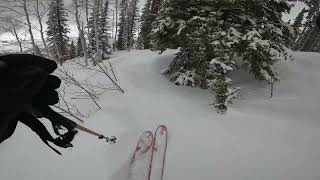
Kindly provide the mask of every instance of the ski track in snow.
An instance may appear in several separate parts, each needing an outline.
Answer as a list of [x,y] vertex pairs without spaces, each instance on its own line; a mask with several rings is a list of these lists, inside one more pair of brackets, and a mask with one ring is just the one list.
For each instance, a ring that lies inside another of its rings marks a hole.
[[243,93],[239,100],[235,102],[226,115],[218,115],[210,104],[211,94],[204,90],[193,88],[174,86],[165,76],[160,74],[173,57],[174,51],[169,51],[160,56],[150,51],[133,51],[129,53],[119,53],[112,59],[121,87],[127,92],[123,94],[116,92],[106,92],[99,102],[104,109],[93,114],[85,125],[107,135],[115,135],[118,139],[117,144],[109,145],[89,135],[81,133],[76,137],[73,149],[61,149],[64,156],[60,156],[51,151],[32,131],[20,124],[12,138],[0,145],[0,180],[90,180],[126,180],[130,161],[139,137],[143,131],[149,130],[153,132],[159,124],[166,124],[168,128],[168,146],[164,176],[163,180],[194,180],[199,179],[240,180],[320,180],[320,122],[319,117],[320,99],[318,95],[320,90],[320,55],[313,53],[294,53],[295,61],[289,61],[279,65],[282,79],[280,84],[275,84],[275,95],[273,99],[269,99],[269,89],[262,83],[256,81],[242,72],[236,72],[233,85],[242,87]]

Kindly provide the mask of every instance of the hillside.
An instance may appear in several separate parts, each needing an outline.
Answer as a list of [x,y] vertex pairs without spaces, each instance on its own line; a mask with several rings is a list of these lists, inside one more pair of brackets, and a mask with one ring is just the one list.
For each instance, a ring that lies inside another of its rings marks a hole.
[[275,91],[273,99],[269,98],[270,90],[264,83],[258,82],[243,72],[236,72],[234,86],[240,86],[243,90],[241,96],[234,104],[225,115],[219,115],[210,104],[213,98],[211,94],[204,90],[177,86],[168,81],[166,77],[160,73],[168,64],[173,57],[174,51],[169,51],[161,55],[148,51],[133,51],[128,53],[118,52],[112,59],[120,84],[127,93],[105,92],[99,102],[104,110],[93,113],[87,121],[87,126],[109,135],[116,135],[120,141],[114,145],[107,145],[85,134],[79,134],[75,140],[75,147],[70,150],[62,150],[63,156],[58,156],[43,144],[40,139],[23,125],[19,125],[13,138],[0,146],[0,179],[7,180],[40,180],[44,179],[49,180],[65,179],[74,180],[125,180],[128,162],[131,157],[137,141],[141,133],[146,130],[154,130],[158,124],[167,124],[169,131],[169,139],[164,180],[184,180],[207,179],[232,180],[315,180],[320,178],[320,140],[320,122],[318,118],[320,103],[318,93],[320,89],[320,54],[312,53],[292,53],[295,59],[278,65],[281,82],[275,85]]

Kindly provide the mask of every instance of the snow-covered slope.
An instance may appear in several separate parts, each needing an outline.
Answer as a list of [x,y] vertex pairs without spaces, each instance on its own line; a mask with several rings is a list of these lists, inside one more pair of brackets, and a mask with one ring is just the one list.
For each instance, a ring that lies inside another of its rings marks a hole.
[[318,180],[320,176],[320,122],[319,117],[320,103],[318,93],[320,89],[320,55],[311,53],[294,53],[295,61],[289,61],[279,65],[282,79],[280,84],[276,84],[274,98],[269,98],[269,88],[242,72],[236,72],[234,84],[242,87],[243,93],[226,115],[217,115],[213,107],[209,105],[212,95],[205,90],[176,86],[169,82],[160,72],[172,59],[174,51],[170,51],[160,56],[149,51],[133,51],[129,53],[119,53],[112,59],[122,87],[127,93],[109,92],[105,93],[99,102],[104,109],[92,115],[86,125],[107,135],[115,135],[120,139],[116,145],[108,145],[85,134],[78,135],[72,149],[63,151],[64,155],[60,157],[49,149],[29,130],[25,126],[20,125],[11,139],[0,145],[0,179],[7,180],[55,180],[59,179],[78,180],[125,180],[129,161],[141,133],[146,130],[154,131],[158,124],[167,124],[169,132],[168,147],[164,180],[189,180],[204,179],[237,180]]

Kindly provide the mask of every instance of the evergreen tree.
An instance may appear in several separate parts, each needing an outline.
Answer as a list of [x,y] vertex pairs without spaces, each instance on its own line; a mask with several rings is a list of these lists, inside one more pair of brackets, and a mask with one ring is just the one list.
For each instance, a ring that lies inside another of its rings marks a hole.
[[304,8],[303,8],[300,13],[299,13],[295,19],[295,20],[292,26],[294,29],[296,37],[300,32],[300,28],[302,27],[302,22],[304,18],[304,14],[306,13],[306,9]]
[[[97,16],[98,20],[98,26],[99,36],[98,38],[100,42],[99,48],[102,50],[102,59],[104,59],[108,58],[111,53],[111,47],[109,41],[108,29],[110,28],[108,22],[108,15],[109,1],[107,0],[104,5],[99,8],[101,8],[98,12]],[[91,52],[95,52],[96,50],[96,37],[94,23],[94,14],[92,13],[90,13],[90,15],[87,27],[89,28],[90,33],[89,35],[91,39],[91,43],[90,48],[91,46]]]
[[253,9],[260,9],[249,16],[239,30],[243,34],[238,47],[239,53],[243,58],[244,66],[259,80],[265,80],[270,83],[278,80],[277,73],[274,68],[274,64],[278,61],[290,58],[287,52],[287,48],[294,33],[292,28],[286,23],[282,22],[282,13],[289,12],[290,8],[289,4],[285,1],[270,0],[272,1],[261,1],[253,2],[241,1],[239,6],[244,7],[244,11],[249,11]]
[[163,0],[152,0],[152,3],[150,8],[150,12],[151,22],[154,22],[155,21],[157,16],[158,16],[158,13],[161,8],[161,6],[163,2]]
[[76,50],[76,48],[74,44],[74,41],[72,41],[70,45],[69,56],[70,59],[75,59],[73,58],[77,57]]
[[60,62],[61,63],[67,59],[67,51],[66,51],[69,38],[68,38],[67,34],[69,30],[67,26],[67,14],[65,9],[64,8],[63,0],[54,0],[50,3],[49,7],[48,20],[47,22],[48,28],[46,32],[48,37],[49,45],[49,49],[52,55],[57,58]]
[[83,49],[82,46],[81,39],[82,38],[78,37],[76,47],[76,56],[79,57],[83,57],[84,55]]
[[297,43],[301,34],[301,30],[300,30],[302,26],[302,22],[304,18],[304,16],[307,11],[304,7],[303,10],[299,13],[295,19],[295,20],[292,26],[294,30],[295,35],[294,39],[292,43],[292,48],[296,50],[296,47],[298,47],[302,45],[297,45]]
[[224,112],[235,96],[238,88],[231,88],[232,79],[228,78],[228,74],[235,68],[233,58],[235,56],[241,57],[241,61],[242,67],[246,69],[254,75],[257,79],[266,81],[270,83],[277,80],[277,73],[272,66],[280,60],[289,58],[285,45],[289,43],[292,32],[289,25],[281,21],[282,13],[290,10],[289,6],[285,1],[271,0],[267,1],[225,0],[205,0],[201,1],[193,0],[166,0],[161,8],[159,15],[154,25],[152,37],[153,48],[162,52],[167,48],[176,48],[180,47],[180,51],[173,62],[171,63],[167,72],[171,76],[170,79],[176,84],[181,85],[198,86],[204,88],[209,88],[215,95],[216,99],[215,106],[219,112]]
[[138,27],[136,27],[136,23],[139,12],[138,7],[138,0],[131,0],[130,4],[129,5],[128,16],[127,14],[128,20],[128,31],[127,29],[128,35],[128,43],[127,48],[128,46],[129,50],[133,47],[134,41],[134,36],[136,32]]
[[304,28],[297,40],[296,39],[295,48],[296,50],[309,51],[319,51],[320,46],[319,48],[320,37],[319,33],[320,29],[316,24],[316,21],[319,14],[320,16],[319,10],[320,6],[320,2],[317,0],[307,0],[309,1],[305,1],[305,2],[308,6],[309,7]]
[[128,39],[127,40],[128,34],[128,20],[127,16],[128,6],[128,0],[121,0],[120,4],[121,10],[120,14],[119,31],[118,37],[117,48],[119,50],[125,50],[127,49]]
[[141,19],[142,23],[140,36],[139,40],[139,44],[140,48],[145,49],[149,49],[151,46],[151,37],[150,39],[152,28],[152,24],[156,21],[159,12],[163,3],[163,0],[150,0],[152,1],[147,1],[147,2],[143,10],[143,16],[145,16]]
[[141,29],[138,40],[138,48],[141,49],[149,49],[150,47],[150,37],[151,29],[152,25],[151,24],[150,13],[152,0],[147,0],[147,1],[143,9],[142,8],[142,13],[140,21],[141,23]]

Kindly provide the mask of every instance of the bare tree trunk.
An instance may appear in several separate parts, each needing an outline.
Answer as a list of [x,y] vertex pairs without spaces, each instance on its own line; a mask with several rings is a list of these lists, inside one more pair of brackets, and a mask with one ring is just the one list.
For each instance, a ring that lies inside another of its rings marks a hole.
[[83,30],[81,27],[79,17],[78,7],[78,3],[77,0],[73,0],[75,6],[75,10],[76,22],[79,33],[79,34],[81,41],[82,47],[84,54],[84,61],[86,66],[90,65],[88,63],[88,55],[87,46]]
[[96,65],[97,63],[102,61],[102,53],[100,47],[100,41],[99,37],[100,37],[99,29],[98,18],[98,14],[100,11],[100,0],[95,0],[94,3],[94,7],[93,11],[94,15],[94,22],[95,38],[95,46],[96,51],[94,55],[94,57],[93,64]]
[[89,23],[89,3],[88,1],[90,0],[86,0],[85,4],[86,16],[87,28],[87,32],[88,42],[89,40],[88,48],[91,53],[91,55],[93,54],[91,45],[92,43],[92,39],[90,35],[90,29],[88,25]]
[[56,41],[56,38],[54,38],[54,42],[57,52],[58,57],[58,61],[60,64],[61,66],[63,63],[63,58],[60,52],[59,47]]
[[140,32],[140,26],[141,22],[140,21],[141,17],[140,14],[138,19],[139,19],[137,22],[137,36],[139,36]]
[[112,11],[113,12],[112,19],[112,38],[116,37],[115,36],[114,25],[115,27],[115,13],[116,12]]
[[274,80],[272,77],[271,82],[270,86],[271,86],[270,98],[273,98],[274,90]]
[[20,49],[20,53],[24,53],[23,52],[22,44],[17,31],[16,26],[11,20],[12,28],[13,29],[9,31],[15,36],[15,37],[18,43]]
[[114,42],[114,51],[118,50],[117,49],[116,42],[117,42],[118,30],[118,12],[119,6],[118,8],[119,3],[118,0],[115,0],[116,4],[115,9],[116,7],[116,22],[115,27],[116,25],[115,30],[115,35],[114,39],[115,37]]
[[42,20],[44,14],[41,14],[40,11],[39,4],[39,0],[36,0],[35,9],[37,18],[40,26],[40,30],[39,30],[43,44],[48,57],[52,58],[47,45],[45,41],[44,34],[44,30]]
[[28,26],[29,33],[30,35],[31,41],[33,48],[34,54],[39,56],[40,54],[41,56],[40,51],[38,47],[35,42],[33,34],[32,29],[31,23],[29,15],[27,8],[27,0],[23,0],[23,7],[25,14]]

